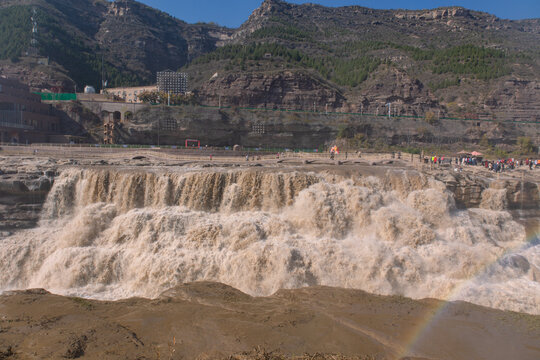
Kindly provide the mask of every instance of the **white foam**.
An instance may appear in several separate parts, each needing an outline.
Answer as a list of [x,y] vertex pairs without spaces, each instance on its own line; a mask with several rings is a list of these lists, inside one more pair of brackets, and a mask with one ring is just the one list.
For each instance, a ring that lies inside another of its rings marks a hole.
[[[295,173],[283,174],[248,171],[213,172],[191,172],[180,174],[162,174],[85,170],[65,171],[55,183],[45,207],[43,219],[39,228],[18,233],[0,242],[0,286],[1,290],[42,287],[56,293],[103,299],[117,299],[133,296],[156,297],[162,292],[180,283],[201,280],[220,281],[253,295],[269,295],[281,288],[294,288],[316,284],[360,289],[379,294],[398,294],[414,298],[430,297],[466,301],[497,308],[540,314],[540,284],[537,279],[540,267],[540,244],[524,244],[525,231],[507,212],[487,209],[455,210],[453,197],[441,184],[417,175],[391,174],[383,181],[373,178],[335,182],[310,174]],[[509,258],[514,253],[522,257]]]

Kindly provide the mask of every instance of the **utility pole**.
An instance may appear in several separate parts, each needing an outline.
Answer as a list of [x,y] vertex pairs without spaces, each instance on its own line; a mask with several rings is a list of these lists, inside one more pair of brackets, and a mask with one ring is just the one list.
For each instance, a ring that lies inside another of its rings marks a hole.
[[28,50],[28,55],[34,57],[38,57],[39,53],[37,47],[38,42],[37,39],[38,30],[37,15],[37,11],[35,7],[33,7],[32,10],[31,20],[32,26],[32,35],[31,37],[30,46]]

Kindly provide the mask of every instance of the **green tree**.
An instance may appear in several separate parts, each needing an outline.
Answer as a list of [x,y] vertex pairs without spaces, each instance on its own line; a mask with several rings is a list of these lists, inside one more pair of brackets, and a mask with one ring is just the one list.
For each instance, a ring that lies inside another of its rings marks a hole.
[[532,153],[534,150],[534,146],[530,137],[519,137],[518,140],[518,144],[520,153],[525,154]]

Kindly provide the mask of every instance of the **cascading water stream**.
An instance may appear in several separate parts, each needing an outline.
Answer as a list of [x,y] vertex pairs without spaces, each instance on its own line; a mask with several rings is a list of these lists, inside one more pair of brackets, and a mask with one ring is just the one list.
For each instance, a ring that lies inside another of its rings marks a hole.
[[429,297],[459,299],[503,309],[540,313],[540,245],[525,243],[525,230],[504,210],[505,194],[502,189],[486,191],[480,209],[459,210],[455,208],[453,196],[441,183],[415,172],[391,172],[382,178],[364,177],[348,179],[303,172],[274,173],[266,170],[188,171],[179,173],[120,170],[68,169],[57,179],[44,207],[40,228],[17,233],[0,243],[0,290],[41,287],[57,293],[104,299],[116,299],[134,296],[154,297],[179,283],[202,280],[223,282],[253,295],[268,295],[279,289],[316,285],[356,288],[379,294],[398,294],[415,298]]

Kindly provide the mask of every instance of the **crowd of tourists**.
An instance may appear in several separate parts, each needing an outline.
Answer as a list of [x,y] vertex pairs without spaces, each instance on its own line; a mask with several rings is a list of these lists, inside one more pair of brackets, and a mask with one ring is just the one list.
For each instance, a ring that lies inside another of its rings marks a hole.
[[492,161],[483,161],[482,164],[484,167],[491,171],[498,172],[502,172],[506,170],[511,170],[523,167],[523,166],[527,167],[531,170],[540,166],[539,164],[539,160],[525,159],[526,160],[520,159],[508,158],[510,159],[503,159]]
[[499,172],[520,168],[527,167],[531,170],[536,168],[540,168],[540,160],[536,159],[520,159],[512,158],[492,160],[485,160],[481,157],[469,156],[461,156],[452,158],[441,156],[432,156],[430,157],[424,157],[424,162],[426,163],[438,165],[443,164],[454,164],[457,166],[482,166],[490,171]]

